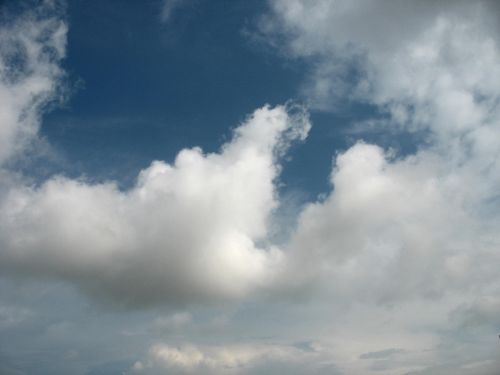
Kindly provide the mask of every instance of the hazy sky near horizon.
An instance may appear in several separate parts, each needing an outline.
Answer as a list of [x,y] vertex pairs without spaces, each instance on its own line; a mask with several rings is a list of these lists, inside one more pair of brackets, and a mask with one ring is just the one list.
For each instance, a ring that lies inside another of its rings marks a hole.
[[285,0],[150,0],[146,1],[8,0],[0,3],[0,374],[80,374],[84,375],[139,374],[313,374],[423,374],[494,375],[500,370],[500,189],[500,8],[495,1]]

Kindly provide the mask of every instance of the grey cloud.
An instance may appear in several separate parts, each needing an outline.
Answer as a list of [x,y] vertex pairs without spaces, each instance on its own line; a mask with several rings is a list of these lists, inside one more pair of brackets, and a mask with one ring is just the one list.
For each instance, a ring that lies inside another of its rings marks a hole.
[[359,358],[362,359],[384,359],[396,354],[404,353],[404,349],[389,348],[391,349],[386,349],[378,351],[373,352],[369,352],[361,354]]
[[485,328],[494,334],[496,329],[500,331],[500,299],[496,297],[496,293],[477,298],[464,305],[460,306],[451,313],[451,317],[461,329],[468,330],[470,329]]
[[438,366],[432,366],[422,371],[410,372],[405,375],[450,375],[454,374],[473,375],[494,375],[498,374],[498,370],[500,366],[500,361],[496,360],[491,360],[487,360],[474,362],[466,364],[462,366],[458,365]]

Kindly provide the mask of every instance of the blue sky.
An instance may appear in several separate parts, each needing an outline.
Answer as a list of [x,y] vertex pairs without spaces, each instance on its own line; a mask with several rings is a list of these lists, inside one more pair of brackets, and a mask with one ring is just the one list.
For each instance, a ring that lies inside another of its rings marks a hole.
[[[154,160],[172,160],[180,148],[198,146],[207,151],[215,151],[230,135],[230,130],[242,122],[253,109],[265,104],[276,105],[292,101],[303,104],[309,100],[299,91],[305,76],[312,67],[307,61],[292,61],[263,43],[255,33],[259,18],[269,7],[265,1],[249,2],[219,1],[214,4],[203,1],[190,1],[175,9],[175,16],[167,22],[152,22],[158,17],[159,2],[140,3],[135,1],[105,2],[68,2],[68,42],[67,57],[62,63],[68,73],[73,95],[64,106],[48,113],[40,131],[49,138],[52,145],[72,162],[68,173],[85,173],[101,179],[118,179],[126,186],[132,183],[138,171]],[[308,142],[293,150],[290,157],[294,160],[284,171],[284,183],[291,188],[300,190],[310,198],[329,189],[327,177],[335,150],[345,148],[356,140],[343,133],[350,123],[375,115],[376,109],[360,103],[347,103],[341,111],[311,111],[315,127],[310,133]],[[392,141],[390,146],[401,147],[399,141]],[[311,161],[316,168],[304,168]]]
[[[297,89],[307,67],[304,63],[290,63],[252,38],[251,33],[260,15],[267,7],[266,2],[219,2],[191,1],[175,10],[175,16],[168,22],[158,21],[158,10],[162,6],[157,2],[70,2],[68,9],[70,28],[68,34],[68,56],[64,63],[76,90],[66,107],[48,114],[42,130],[67,156],[80,165],[81,172],[99,175],[103,179],[111,176],[128,182],[153,159],[172,160],[179,149],[192,146],[199,146],[208,151],[215,151],[230,134],[230,130],[245,119],[246,115],[255,108],[267,103],[277,105],[293,99],[298,100]],[[323,176],[310,175],[315,181],[306,187],[317,190],[329,168],[331,150],[323,158]],[[331,123],[337,119],[333,116],[322,121]]]
[[500,50],[498,6],[492,1],[449,1],[281,0],[243,1],[174,0],[126,1],[29,0],[0,2],[0,374],[152,375],[157,374],[249,375],[260,374],[471,374],[492,375],[498,373],[500,314],[499,244],[500,128]]

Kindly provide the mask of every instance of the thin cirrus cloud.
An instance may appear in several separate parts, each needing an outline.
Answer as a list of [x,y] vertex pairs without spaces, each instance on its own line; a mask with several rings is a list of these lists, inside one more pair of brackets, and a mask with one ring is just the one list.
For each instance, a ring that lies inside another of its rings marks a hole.
[[177,10],[186,5],[186,3],[187,3],[193,0],[163,0],[160,14],[160,18],[162,22],[167,23],[171,20]]

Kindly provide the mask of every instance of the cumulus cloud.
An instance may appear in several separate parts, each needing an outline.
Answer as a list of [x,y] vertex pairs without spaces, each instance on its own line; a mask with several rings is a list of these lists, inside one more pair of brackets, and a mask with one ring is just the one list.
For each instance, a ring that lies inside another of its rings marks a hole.
[[[424,133],[424,142],[416,144],[416,152],[406,156],[360,141],[335,157],[331,178],[332,190],[318,201],[307,205],[299,216],[297,228],[290,241],[286,261],[290,270],[289,282],[301,285],[313,280],[336,301],[363,305],[371,319],[382,325],[386,318],[376,318],[381,304],[397,310],[387,314],[393,319],[404,320],[396,331],[405,335],[416,330],[422,317],[406,308],[417,300],[429,309],[439,306],[428,329],[432,343],[411,334],[408,342],[391,341],[386,347],[406,347],[412,340],[433,352],[428,359],[406,352],[404,361],[375,362],[357,372],[366,373],[382,369],[396,373],[413,370],[417,373],[470,373],[472,368],[490,374],[494,365],[497,323],[489,317],[488,309],[495,309],[494,299],[500,280],[494,266],[499,261],[498,250],[500,162],[499,70],[498,7],[492,2],[438,1],[434,2],[348,1],[290,1],[272,0],[271,13],[261,19],[260,30],[273,39],[285,40],[282,50],[287,57],[311,60],[310,77],[304,84],[304,95],[315,108],[334,111],[347,102],[366,103],[376,107],[383,116],[378,125],[382,130],[397,129],[410,135],[416,131]],[[483,329],[464,332],[452,323],[457,315],[459,310],[463,320],[482,324]],[[372,324],[358,319],[356,323],[380,338],[391,336],[373,328]],[[479,337],[486,334],[495,341],[479,344]],[[475,343],[474,347],[463,344],[462,334]],[[347,355],[340,363],[349,363]],[[445,326],[447,333],[437,333]]]
[[[2,273],[65,280],[78,285],[93,296],[127,305],[141,305],[155,303],[198,302],[240,297],[271,282],[273,272],[283,255],[275,247],[261,248],[255,244],[266,237],[269,217],[278,204],[275,182],[280,170],[279,161],[292,141],[305,139],[310,125],[305,111],[280,106],[273,108],[266,106],[257,110],[242,124],[234,130],[232,139],[216,153],[205,154],[199,147],[180,151],[172,164],[157,160],[140,172],[135,186],[126,191],[120,191],[114,182],[92,184],[83,180],[56,176],[36,186],[6,174],[3,182],[0,221],[0,259]],[[63,75],[60,63],[65,54],[67,28],[61,19],[56,2],[47,2],[2,27],[1,74],[0,90],[2,111],[0,141],[4,145],[0,162],[6,172],[6,160],[23,150],[29,152],[28,144],[37,136],[40,117],[47,102],[55,97]]]
[[[470,272],[481,266],[483,281],[492,282],[493,272],[479,260],[496,259],[498,215],[493,207],[498,207],[497,190],[500,181],[498,92],[500,52],[495,32],[497,26],[496,9],[490,2],[408,2],[398,4],[388,1],[316,1],[270,1],[273,13],[262,20],[261,29],[272,37],[278,34],[286,39],[285,50],[292,57],[314,58],[316,63],[310,85],[329,86],[329,90],[309,91],[310,97],[334,108],[338,96],[336,82],[342,82],[340,95],[375,105],[388,116],[391,125],[408,131],[425,130],[427,137],[414,154],[403,157],[377,146],[359,142],[336,157],[331,178],[332,192],[323,199],[306,207],[300,216],[297,230],[291,241],[291,262],[316,268],[335,269],[334,278],[340,277],[339,286],[357,284],[351,278],[363,280],[360,287],[369,279],[382,299],[385,293],[407,295],[415,293],[435,295],[454,285],[460,288],[478,280]],[[381,284],[391,282],[387,275],[398,279],[398,286]],[[355,69],[354,74],[346,74],[347,69]],[[345,275],[349,282],[341,282]]]
[[[319,357],[293,346],[217,345],[154,345],[129,373],[252,373],[291,372],[281,363],[292,363],[304,373],[312,373],[314,360],[325,360],[325,374],[340,371],[347,373],[492,373],[496,359],[500,280],[498,276],[500,153],[499,99],[500,55],[497,37],[497,7],[491,2],[445,1],[425,2],[272,0],[271,13],[261,20],[261,32],[285,39],[284,52],[291,58],[311,59],[311,73],[303,91],[313,107],[334,111],[344,100],[375,105],[385,117],[378,125],[426,134],[425,143],[417,144],[415,153],[404,156],[362,140],[334,157],[330,192],[303,207],[289,241],[280,248],[267,243],[272,212],[280,203],[276,188],[283,157],[293,141],[306,139],[310,124],[306,113],[284,106],[259,108],[234,130],[232,138],[214,154],[195,148],[181,150],[173,162],[156,161],[140,172],[134,187],[121,191],[114,182],[95,183],[57,175],[35,186],[18,177],[14,180],[6,162],[31,148],[45,104],[56,98],[63,73],[59,63],[64,56],[66,27],[59,17],[33,11],[1,28],[1,99],[0,160],[3,178],[0,198],[0,269],[3,275],[65,280],[96,298],[130,306],[200,303],[242,298],[264,289],[286,292],[312,286],[321,291],[317,309],[304,314],[298,325],[310,320],[322,326],[317,331],[329,348]],[[196,318],[188,312],[153,322],[158,331],[176,332]],[[5,324],[16,325],[10,309],[3,310]],[[46,1],[44,10],[54,5]]]
[[274,181],[279,173],[277,158],[292,140],[306,136],[310,124],[303,112],[290,117],[284,107],[258,109],[235,131],[233,139],[222,147],[219,153],[205,154],[198,148],[181,150],[172,165],[157,160],[140,173],[136,185],[128,191],[120,191],[114,183],[93,184],[56,176],[38,187],[20,186],[11,189],[2,203],[0,227],[2,270],[32,275],[61,278],[76,283],[97,297],[110,298],[126,304],[142,304],[174,301],[181,302],[239,297],[270,282],[281,257],[280,250],[259,248],[255,243],[266,236],[268,218],[277,203]]
[[[395,299],[416,297],[437,297],[455,288],[464,289],[497,280],[495,270],[489,265],[498,258],[495,252],[498,242],[494,228],[482,226],[484,218],[477,213],[481,206],[477,201],[477,190],[469,185],[465,188],[465,179],[473,176],[453,167],[431,152],[422,152],[407,158],[394,160],[378,146],[358,143],[337,157],[331,181],[335,189],[325,199],[306,206],[299,218],[298,228],[292,238],[288,260],[294,269],[302,269],[302,276],[317,275],[319,270],[323,270],[337,291],[345,296],[356,296],[380,302],[389,302]],[[474,276],[477,269],[481,269],[481,278]],[[496,219],[489,217],[489,226]]]

